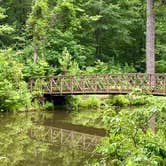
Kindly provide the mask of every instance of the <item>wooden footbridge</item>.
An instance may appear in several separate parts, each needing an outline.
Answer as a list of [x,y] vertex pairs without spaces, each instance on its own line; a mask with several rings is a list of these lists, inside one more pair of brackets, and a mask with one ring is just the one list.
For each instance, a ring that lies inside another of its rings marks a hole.
[[56,145],[60,146],[65,145],[69,145],[76,148],[79,148],[86,151],[89,150],[94,150],[97,144],[101,139],[102,137],[100,136],[92,135],[78,132],[70,130],[63,129],[54,127],[46,126],[38,126],[38,128],[36,129],[30,129],[29,134],[30,138],[35,139],[35,140],[45,142],[53,144],[51,145]]
[[30,90],[32,91],[36,91],[40,92],[44,94],[57,95],[66,95],[87,94],[126,94],[137,88],[141,89],[143,92],[148,93],[155,95],[161,95],[165,96],[166,94],[166,74],[156,74],[136,73],[133,73],[129,74],[104,74],[82,75],[63,75],[47,77],[42,77],[38,78],[30,79]]

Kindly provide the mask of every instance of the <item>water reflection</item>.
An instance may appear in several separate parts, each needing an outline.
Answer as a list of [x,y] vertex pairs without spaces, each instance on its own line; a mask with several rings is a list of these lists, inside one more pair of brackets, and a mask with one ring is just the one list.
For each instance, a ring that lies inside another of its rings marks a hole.
[[54,145],[67,145],[69,144],[75,148],[80,148],[83,150],[88,150],[86,151],[93,150],[94,150],[96,145],[98,144],[101,139],[101,137],[99,136],[87,134],[79,132],[74,131],[72,130],[68,130],[60,128],[53,127],[47,126],[40,126],[39,128],[35,130],[33,129],[30,130],[30,137],[33,139],[40,141],[48,142],[53,144]]
[[[93,132],[93,128],[90,128],[74,124],[70,124],[68,119],[66,124],[65,122],[68,117],[66,112],[62,112],[62,115],[58,112],[57,114],[52,112],[48,113],[43,113],[32,113],[24,114],[26,113],[18,114],[8,114],[0,116],[0,166],[35,166],[56,166],[78,166],[85,165],[86,160],[90,160],[96,157],[92,152],[93,152],[95,145],[101,138],[100,134],[100,130],[94,128],[94,132]],[[37,122],[41,122],[40,126]],[[73,132],[72,129],[77,129]],[[91,133],[96,133],[93,136]],[[47,124],[50,126],[43,126]],[[56,126],[56,124],[60,125],[62,126]],[[66,116],[62,116],[63,113]],[[87,133],[89,129],[90,133]]]

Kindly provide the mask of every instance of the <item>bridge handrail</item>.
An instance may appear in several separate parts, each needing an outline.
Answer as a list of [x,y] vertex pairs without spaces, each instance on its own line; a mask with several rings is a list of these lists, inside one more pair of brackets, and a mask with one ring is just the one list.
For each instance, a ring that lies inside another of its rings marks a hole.
[[142,89],[143,88],[145,92],[149,91],[156,95],[166,95],[166,73],[152,73],[154,74],[146,73],[112,73],[114,74],[108,73],[103,74],[101,73],[96,73],[94,74],[70,75],[47,76],[32,78],[30,79],[29,84],[30,91],[32,92],[33,88],[33,87],[37,88],[37,91],[48,94],[54,94],[58,95],[67,94],[101,94],[99,93],[106,94],[116,93],[118,94],[123,93],[127,93],[131,92],[133,88],[138,88]]
[[78,77],[82,76],[80,77],[91,76],[118,76],[123,75],[127,76],[129,75],[133,76],[138,75],[142,76],[144,75],[159,76],[166,76],[166,73],[94,73],[92,74],[83,74],[77,75],[79,74],[75,75],[70,74],[68,75],[69,74],[64,75],[66,74],[61,75],[51,76],[42,76],[30,77],[30,79],[46,78],[56,78],[71,77]]

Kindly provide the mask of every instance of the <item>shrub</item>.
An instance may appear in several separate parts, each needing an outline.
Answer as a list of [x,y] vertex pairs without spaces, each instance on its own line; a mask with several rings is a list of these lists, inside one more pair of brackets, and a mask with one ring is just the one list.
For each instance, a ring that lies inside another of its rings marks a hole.
[[101,99],[96,96],[71,96],[66,98],[67,100],[67,104],[68,106],[74,108],[72,109],[85,108],[100,108],[101,105],[104,105],[103,101],[101,101]]
[[130,94],[129,92],[128,98],[130,102],[130,105],[139,106],[140,105],[144,105],[149,103],[149,97],[152,97],[149,95],[147,95],[143,93],[141,89],[134,89]]
[[28,90],[27,85],[23,80],[22,69],[22,64],[18,63],[13,57],[14,52],[10,50],[5,50],[0,52],[0,110],[3,111],[9,111],[16,110],[24,108],[29,107],[31,103],[31,95]]
[[124,106],[129,105],[130,102],[129,102],[128,98],[124,95],[117,95],[113,96],[113,98],[111,100],[112,105],[119,106]]
[[42,110],[45,110],[50,111],[54,109],[54,104],[50,102],[49,103],[48,101],[44,103],[42,107]]
[[67,107],[70,108],[77,110],[81,101],[81,97],[79,96],[68,96],[65,98]]
[[[107,132],[108,134],[97,148],[98,152],[102,154],[101,161],[106,163],[110,165],[124,165],[129,166],[136,165],[134,166],[145,165],[150,165],[155,166],[162,165],[166,165],[166,136],[162,128],[162,127],[157,129],[159,130],[155,133],[149,129],[149,119],[155,114],[159,116],[164,111],[166,107],[165,103],[158,102],[153,100],[153,105],[151,105],[147,108],[141,109],[137,109],[133,111],[128,111],[124,110],[119,112],[113,111],[104,111],[103,121],[107,127]],[[163,124],[165,126],[166,124],[166,120]],[[159,121],[156,122],[159,123]]]

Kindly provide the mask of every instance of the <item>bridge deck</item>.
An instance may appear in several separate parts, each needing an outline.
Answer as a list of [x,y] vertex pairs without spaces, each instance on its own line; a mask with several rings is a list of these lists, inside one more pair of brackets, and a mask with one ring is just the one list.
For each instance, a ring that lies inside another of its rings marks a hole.
[[130,74],[102,74],[84,75],[80,75],[76,76],[72,75],[64,75],[48,77],[42,77],[30,80],[30,87],[31,91],[39,91],[44,94],[59,95],[85,94],[125,94],[130,92],[134,89],[137,88],[142,89],[142,91],[146,93],[150,93],[154,95],[166,95],[166,74],[154,74],[136,73],[132,73]]

